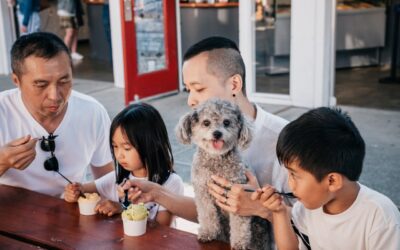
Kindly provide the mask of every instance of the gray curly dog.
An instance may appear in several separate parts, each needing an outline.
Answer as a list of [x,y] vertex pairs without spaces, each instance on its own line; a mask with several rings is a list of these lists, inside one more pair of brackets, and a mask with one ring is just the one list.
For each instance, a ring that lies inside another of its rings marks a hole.
[[205,102],[199,106],[193,111],[183,116],[177,125],[176,132],[178,139],[184,144],[195,143],[198,147],[192,163],[191,177],[195,195],[195,201],[198,214],[198,219],[200,226],[198,234],[199,241],[205,242],[217,239],[229,242],[232,248],[237,249],[272,249],[271,225],[261,217],[245,217],[225,212],[216,205],[215,200],[208,192],[207,183],[211,181],[211,175],[222,176],[232,183],[247,184],[245,173],[246,167],[242,162],[238,147],[243,149],[247,148],[252,138],[251,125],[242,114],[238,106],[226,101],[213,99]]

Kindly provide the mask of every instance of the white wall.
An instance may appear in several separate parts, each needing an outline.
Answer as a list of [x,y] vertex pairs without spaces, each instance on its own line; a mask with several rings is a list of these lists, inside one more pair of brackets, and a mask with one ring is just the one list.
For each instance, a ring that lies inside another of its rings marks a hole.
[[15,33],[12,10],[7,4],[7,1],[0,1],[0,74],[11,74],[10,59],[10,52],[12,45],[16,38]]

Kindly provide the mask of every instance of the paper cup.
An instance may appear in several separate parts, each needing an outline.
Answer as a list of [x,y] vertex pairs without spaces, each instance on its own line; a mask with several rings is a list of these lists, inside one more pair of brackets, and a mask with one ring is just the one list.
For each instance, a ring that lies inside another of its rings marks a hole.
[[78,200],[78,203],[80,214],[85,215],[92,215],[96,214],[95,208],[99,200]]
[[123,217],[123,223],[124,233],[128,236],[138,236],[142,235],[146,232],[147,218],[147,216],[145,219],[138,221],[131,220],[125,219]]

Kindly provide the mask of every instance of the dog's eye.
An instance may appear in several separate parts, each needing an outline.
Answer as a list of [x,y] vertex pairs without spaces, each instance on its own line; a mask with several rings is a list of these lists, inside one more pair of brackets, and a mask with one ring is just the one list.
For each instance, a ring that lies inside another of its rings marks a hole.
[[203,123],[204,126],[207,127],[210,125],[210,121],[208,120],[204,120]]
[[228,127],[230,124],[231,123],[230,120],[224,120],[223,123],[225,127]]

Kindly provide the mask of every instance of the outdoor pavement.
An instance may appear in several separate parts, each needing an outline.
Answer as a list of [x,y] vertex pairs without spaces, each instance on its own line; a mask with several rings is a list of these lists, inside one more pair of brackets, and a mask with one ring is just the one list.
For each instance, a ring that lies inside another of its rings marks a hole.
[[[394,201],[395,205],[400,205],[400,132],[400,111],[392,111],[376,109],[347,106],[340,106],[343,110],[347,111],[359,129],[366,143],[366,155],[363,172],[360,179],[360,182],[384,194]],[[154,100],[148,102],[154,106],[159,110],[166,124],[170,139],[175,160],[175,169],[185,182],[185,193],[189,195],[193,195],[191,190],[190,181],[190,169],[192,157],[195,149],[193,146],[188,146],[180,144],[175,137],[174,129],[180,117],[187,112],[189,112],[189,107],[186,105],[187,93],[179,93],[179,94]],[[76,79],[74,82],[74,89],[94,97],[104,105],[112,119],[118,112],[124,108],[124,89],[114,87],[114,85],[108,82],[104,82]],[[309,109],[288,106],[259,104],[266,110],[290,121],[295,119]],[[0,76],[0,91],[13,87],[9,76]],[[196,232],[196,227],[192,224],[179,220],[178,227],[185,230]]]

